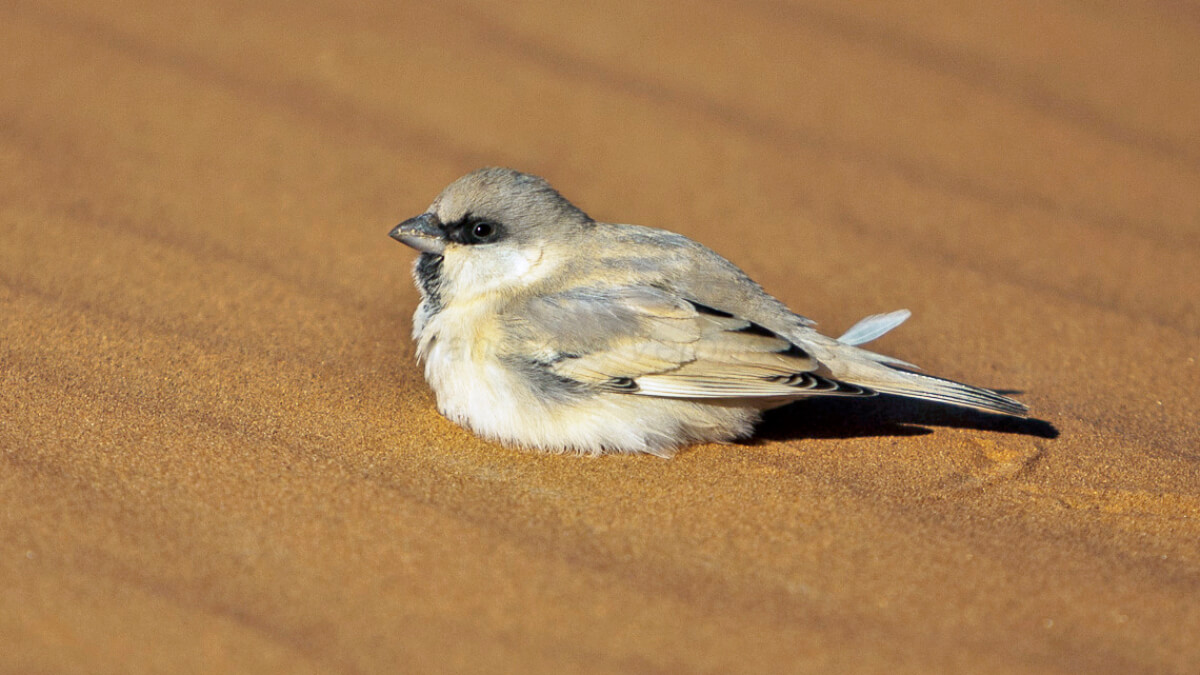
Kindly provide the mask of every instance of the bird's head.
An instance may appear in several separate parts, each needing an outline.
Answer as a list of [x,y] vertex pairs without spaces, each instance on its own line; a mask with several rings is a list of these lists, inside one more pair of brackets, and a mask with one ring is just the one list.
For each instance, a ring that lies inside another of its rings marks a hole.
[[426,212],[399,224],[390,233],[391,237],[429,256],[442,258],[439,269],[442,292],[465,298],[475,294],[517,289],[526,286],[558,266],[577,238],[592,225],[591,219],[552,188],[544,179],[505,168],[484,168],[463,176],[443,190]]

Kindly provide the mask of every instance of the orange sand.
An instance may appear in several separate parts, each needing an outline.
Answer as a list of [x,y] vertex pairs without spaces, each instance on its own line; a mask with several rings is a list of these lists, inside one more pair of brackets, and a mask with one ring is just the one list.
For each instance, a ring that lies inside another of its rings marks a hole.
[[[1200,662],[1200,160],[1200,14],[1174,3],[945,3],[715,2],[656,9],[639,2],[421,3],[269,3],[17,2],[0,10],[0,672],[1013,672],[1194,672]],[[878,348],[945,376],[1020,393],[1040,420],[1023,424],[903,401],[816,401],[780,410],[751,444],[695,447],[675,458],[539,456],[486,444],[438,416],[407,339],[416,296],[408,277],[412,253],[385,237],[394,222],[419,212],[455,176],[487,163],[539,172],[597,218],[667,227],[709,244],[834,334],[865,314],[908,306],[916,316]]]

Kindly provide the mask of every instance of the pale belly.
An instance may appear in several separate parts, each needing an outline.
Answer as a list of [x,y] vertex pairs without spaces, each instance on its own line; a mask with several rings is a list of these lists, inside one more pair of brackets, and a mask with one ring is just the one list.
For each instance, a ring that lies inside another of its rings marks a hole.
[[570,399],[547,398],[521,372],[502,361],[493,347],[501,343],[495,326],[462,312],[442,312],[422,324],[418,339],[427,381],[435,393],[439,411],[446,417],[484,437],[507,444],[555,452],[570,451],[597,454],[603,452],[643,452],[668,456],[680,444],[709,441],[725,441],[748,435],[761,412],[756,408],[598,391],[582,393]]

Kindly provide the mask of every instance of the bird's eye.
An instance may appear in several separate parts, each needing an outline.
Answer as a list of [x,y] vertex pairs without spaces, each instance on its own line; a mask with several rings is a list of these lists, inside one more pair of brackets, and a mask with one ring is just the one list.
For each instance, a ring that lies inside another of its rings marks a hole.
[[490,223],[485,222],[481,222],[474,225],[472,229],[472,234],[476,239],[485,240],[489,238],[494,234],[495,230],[494,226]]
[[462,224],[459,230],[462,244],[477,244],[490,243],[500,239],[502,232],[501,226],[492,221],[468,217]]

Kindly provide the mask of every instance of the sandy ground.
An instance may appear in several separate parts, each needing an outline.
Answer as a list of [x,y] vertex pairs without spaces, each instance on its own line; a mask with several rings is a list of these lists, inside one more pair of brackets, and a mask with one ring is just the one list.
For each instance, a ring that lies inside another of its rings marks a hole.
[[[655,8],[640,2],[420,3],[287,3],[33,2],[0,5],[0,671],[11,672],[648,672],[1194,672],[1200,662],[1200,222],[1200,10],[1175,2],[858,3],[831,0],[712,2]],[[675,458],[540,456],[486,444],[438,416],[412,355],[410,251],[385,237],[392,224],[420,212],[453,177],[490,163],[541,173],[595,217],[683,231],[731,258],[792,307],[836,333],[863,315],[908,306],[915,318],[877,346],[937,374],[1019,393],[1038,419],[1022,423],[896,400],[798,403],[775,414],[749,444],[694,447]]]

